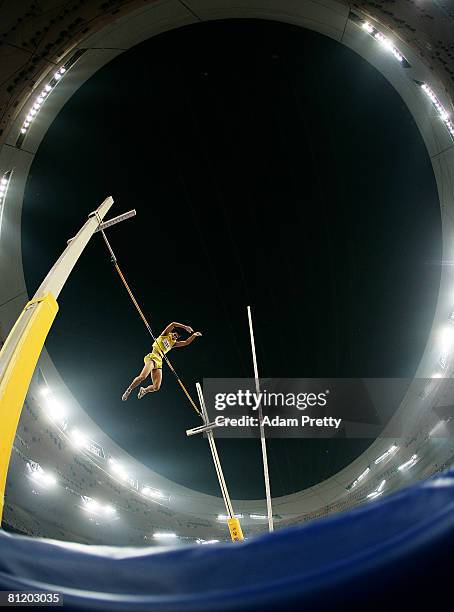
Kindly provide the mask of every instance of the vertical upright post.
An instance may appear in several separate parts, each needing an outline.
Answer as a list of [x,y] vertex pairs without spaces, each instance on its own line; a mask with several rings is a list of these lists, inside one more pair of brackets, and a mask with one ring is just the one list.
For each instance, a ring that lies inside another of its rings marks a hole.
[[22,408],[36,364],[47,336],[58,310],[57,299],[66,281],[91,237],[98,227],[98,218],[102,220],[113,204],[113,199],[109,196],[90,217],[64,251],[52,268],[36,292],[33,299],[27,303],[8,336],[0,352],[0,525],[2,517],[7,476],[13,444]]
[[[244,538],[239,520],[235,517],[230,497],[224,477],[212,430],[206,431],[219,483],[223,497],[228,517],[228,524],[231,537],[233,541],[242,541]],[[196,382],[196,386],[203,417],[205,424],[208,424],[208,416],[201,387],[200,383]]]
[[[270,533],[274,530],[270,484],[269,476],[266,441],[263,424],[263,415],[261,405],[259,402],[258,408],[260,431],[260,435],[264,476],[267,510],[268,524]],[[250,306],[247,307],[251,344],[256,391],[256,392],[260,398],[260,386],[254,338],[251,310]]]

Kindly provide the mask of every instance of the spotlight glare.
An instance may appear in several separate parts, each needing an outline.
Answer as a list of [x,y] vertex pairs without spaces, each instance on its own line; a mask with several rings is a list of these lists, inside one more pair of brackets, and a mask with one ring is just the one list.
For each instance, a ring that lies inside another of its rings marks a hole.
[[449,348],[452,344],[454,339],[454,329],[451,328],[453,327],[449,327],[442,330],[441,335],[441,342],[442,344],[445,348]]
[[[65,418],[65,411],[62,406],[58,400],[51,396],[47,398],[46,407],[46,411],[48,415],[52,420],[61,421]],[[78,439],[76,433],[75,439]],[[83,440],[80,437],[79,440]]]
[[43,480],[46,485],[50,486],[54,486],[56,483],[56,479],[53,475],[46,473],[45,473],[43,477]]
[[71,437],[73,445],[77,448],[81,448],[85,446],[87,442],[87,437],[76,429],[74,429],[71,433]]
[[151,490],[147,493],[152,497],[156,497],[154,498],[162,499],[166,497],[161,491],[155,490]]
[[154,489],[147,485],[144,485],[141,490],[141,494],[148,497],[158,499],[168,499],[168,496],[163,493],[162,491],[155,489]]
[[30,478],[37,484],[43,487],[52,487],[56,485],[57,481],[55,477],[51,474],[45,472],[39,464],[34,464],[34,468],[29,464],[27,464],[28,468],[30,472]]
[[110,459],[109,457],[109,463],[111,467],[112,472],[113,472],[122,480],[126,480],[128,479],[128,475],[124,469],[116,460],[111,457]]

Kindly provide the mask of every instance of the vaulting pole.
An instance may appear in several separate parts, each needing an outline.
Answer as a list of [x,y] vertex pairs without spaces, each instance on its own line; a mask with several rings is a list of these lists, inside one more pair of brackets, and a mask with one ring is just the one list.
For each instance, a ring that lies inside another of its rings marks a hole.
[[[232,541],[242,541],[244,538],[239,520],[239,519],[235,517],[230,497],[224,477],[213,434],[211,428],[206,431],[219,483],[223,497],[228,517],[229,517],[227,521]],[[200,383],[196,383],[197,392],[202,413],[205,424],[208,424],[208,416]]]
[[103,219],[113,204],[113,199],[109,196],[97,210],[92,213],[87,221],[67,247],[45,278],[32,299],[26,305],[7,338],[0,352],[0,525],[4,506],[4,495],[9,464],[15,436],[23,405],[34,370],[47,336],[58,310],[57,298],[71,272],[91,237],[98,227],[98,218]]
[[[264,475],[265,488],[267,508],[268,524],[270,532],[274,530],[271,494],[268,465],[266,441],[263,424],[263,415],[261,405],[259,402],[258,411],[259,417],[260,433],[262,456]],[[250,306],[247,307],[251,344],[256,391],[258,397],[260,397],[260,386],[257,362],[254,336],[251,310]]]
[[[133,210],[110,221],[102,224],[99,218],[99,230],[111,257],[111,260],[124,286],[145,326],[153,341],[156,343],[157,339],[132,291],[124,275],[119,266],[117,258],[103,228],[103,227],[107,227],[114,222],[118,222],[135,215],[135,211]],[[203,418],[201,413],[169,359],[165,353],[161,353],[162,358],[168,366],[175,378],[177,382],[195,411],[201,418]]]

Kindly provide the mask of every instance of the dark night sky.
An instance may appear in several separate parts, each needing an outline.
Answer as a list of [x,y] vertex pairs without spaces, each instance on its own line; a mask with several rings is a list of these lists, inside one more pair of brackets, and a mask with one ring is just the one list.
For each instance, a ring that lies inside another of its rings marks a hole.
[[[191,26],[156,37],[132,49],[103,68],[74,95],[51,126],[36,156],[27,186],[23,216],[23,253],[28,289],[32,293],[86,216],[109,194],[116,200],[110,216],[136,207],[138,216],[108,232],[132,287],[157,333],[171,320],[184,321],[205,334],[189,348],[172,352],[172,360],[191,390],[202,377],[252,376],[246,305],[253,305],[261,376],[348,376],[412,376],[422,354],[434,312],[441,268],[433,264],[441,254],[439,205],[432,168],[420,134],[400,97],[377,71],[348,49],[323,36],[291,26],[269,22],[232,20]],[[219,494],[206,440],[185,437],[185,429],[200,423],[166,369],[161,393],[122,403],[121,394],[151,348],[147,333],[114,273],[102,241],[96,236],[87,248],[60,297],[60,311],[46,345],[65,381],[92,418],[129,453],[164,475],[184,485]],[[271,440],[269,445],[273,496],[298,491],[337,472],[369,445],[369,440]],[[220,440],[219,445],[232,497],[263,497],[259,444],[256,440]]]

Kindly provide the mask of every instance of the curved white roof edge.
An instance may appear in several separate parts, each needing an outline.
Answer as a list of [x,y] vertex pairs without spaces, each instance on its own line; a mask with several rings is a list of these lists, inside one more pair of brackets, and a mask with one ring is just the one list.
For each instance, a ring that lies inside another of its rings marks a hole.
[[[167,0],[154,3],[136,10],[88,37],[78,47],[86,50],[70,70],[49,98],[30,128],[20,149],[15,146],[25,117],[36,95],[50,76],[45,74],[11,127],[4,146],[0,149],[0,173],[14,168],[14,178],[8,191],[0,237],[2,290],[2,305],[0,309],[0,323],[5,331],[9,330],[27,299],[22,266],[20,224],[24,188],[33,158],[52,121],[70,97],[89,77],[115,57],[138,43],[162,32],[200,21],[238,17],[268,19],[294,24],[320,32],[344,44],[364,58],[385,76],[400,95],[411,113],[424,139],[437,181],[441,207],[443,235],[443,258],[452,259],[454,176],[454,144],[443,124],[434,112],[432,104],[414,81],[427,82],[434,90],[445,108],[452,109],[451,100],[447,99],[444,87],[437,82],[432,71],[423,64],[417,52],[391,34],[394,43],[411,65],[406,69],[370,35],[349,19],[349,9],[341,3],[332,1],[316,2],[305,0],[236,0],[234,8],[228,0],[186,1],[185,6],[176,0]],[[367,451],[334,476],[306,490],[273,500],[275,512],[289,515],[303,512],[346,496],[346,487],[378,456],[388,448],[392,441],[380,439],[374,442]],[[451,267],[443,267],[440,288],[433,326],[417,372],[417,377],[431,377],[440,357],[439,338],[440,327],[446,324],[454,305],[454,272]],[[203,510],[221,508],[219,499],[176,485],[133,460],[136,469],[174,495],[191,495],[196,506],[203,504]],[[409,402],[409,395],[400,408],[397,416],[408,422],[415,412],[427,409],[426,401],[416,396]],[[45,350],[41,362],[45,375],[58,381],[58,374]],[[234,504],[238,511],[247,510],[256,511],[261,500],[239,500]],[[382,33],[387,34],[385,27],[370,20]],[[87,213],[98,203],[87,201]],[[93,424],[94,435],[106,436]],[[131,459],[112,442],[111,447]],[[80,408],[82,417],[89,423],[89,418]],[[71,49],[68,58],[75,52]]]

